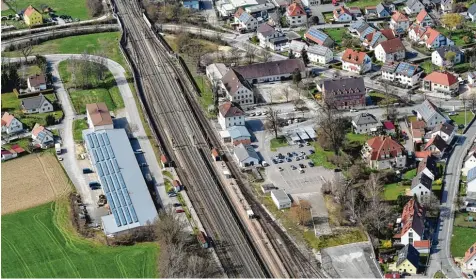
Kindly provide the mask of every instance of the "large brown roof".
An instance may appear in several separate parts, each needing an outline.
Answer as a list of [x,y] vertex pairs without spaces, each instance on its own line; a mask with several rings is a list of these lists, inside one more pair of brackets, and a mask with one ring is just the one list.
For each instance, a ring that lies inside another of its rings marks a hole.
[[30,76],[28,79],[30,83],[31,86],[36,87],[42,84],[46,84],[46,78],[44,74],[36,74],[38,75]]
[[100,103],[86,104],[86,109],[88,112],[90,116],[92,122],[94,126],[110,125],[114,123],[113,122],[108,109],[105,103],[102,102]]
[[365,52],[360,52],[349,48],[349,49],[346,50],[342,56],[342,60],[353,64],[360,65],[364,62],[364,60],[367,55]]
[[381,160],[382,158],[387,159],[386,154],[392,158],[397,157],[397,153],[403,153],[404,147],[390,137],[388,136],[377,136],[367,141],[368,146],[372,149],[371,152],[371,160]]
[[400,51],[405,51],[405,47],[402,42],[399,38],[395,38],[385,41],[381,42],[380,44],[384,50],[386,54],[393,53]]
[[231,69],[223,76],[222,81],[223,84],[229,93],[230,95],[234,95],[241,86],[243,86],[249,89],[249,90],[253,90],[249,84],[246,80],[240,73],[233,69]]
[[244,66],[234,67],[233,69],[242,75],[247,80],[259,78],[269,76],[275,76],[291,74],[297,69],[301,72],[305,71],[306,67],[301,59],[286,59],[288,60],[273,61],[261,63],[252,64]]
[[230,102],[226,102],[220,106],[219,107],[220,114],[224,117],[228,117],[243,116],[244,114],[244,112],[239,108],[235,106]]
[[424,229],[424,223],[425,213],[423,208],[418,202],[418,201],[413,198],[404,206],[401,217],[402,227],[401,235],[403,235],[411,228],[421,236],[423,235]]

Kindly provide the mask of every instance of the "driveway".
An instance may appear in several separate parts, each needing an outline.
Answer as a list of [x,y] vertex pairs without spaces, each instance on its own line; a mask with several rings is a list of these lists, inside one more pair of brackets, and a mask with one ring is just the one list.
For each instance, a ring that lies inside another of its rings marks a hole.
[[406,123],[407,122],[401,121],[399,121],[400,130],[403,131],[407,134],[408,138],[405,142],[404,146],[407,151],[414,151],[414,147],[412,135],[410,132],[409,128]]

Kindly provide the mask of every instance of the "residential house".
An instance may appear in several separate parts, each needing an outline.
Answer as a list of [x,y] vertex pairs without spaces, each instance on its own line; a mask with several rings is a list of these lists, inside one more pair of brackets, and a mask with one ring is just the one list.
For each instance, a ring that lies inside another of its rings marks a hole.
[[355,33],[356,33],[361,41],[364,41],[366,36],[378,30],[372,26],[364,20],[361,19],[352,23],[349,28],[348,28],[350,32]]
[[422,173],[423,173],[427,176],[433,180],[438,176],[438,169],[436,159],[434,156],[429,156],[425,158],[420,162],[419,162],[417,170],[417,174]]
[[377,131],[381,125],[380,121],[376,120],[378,119],[373,115],[369,113],[360,113],[352,119],[353,132],[357,134],[368,134],[377,132]]
[[28,114],[37,113],[41,113],[52,112],[53,110],[53,106],[44,95],[40,94],[37,96],[22,99],[21,104],[24,113]]
[[41,13],[36,9],[32,6],[31,5],[24,11],[23,16],[25,23],[28,26],[40,25],[43,24],[43,18]]
[[88,126],[95,131],[107,129],[114,129],[113,122],[112,118],[106,104],[103,102],[98,103],[86,104],[86,110]]
[[307,23],[307,15],[304,9],[300,3],[296,2],[295,2],[288,6],[288,7],[286,11],[286,17],[288,22],[291,27],[295,27],[308,24]]
[[39,74],[32,76],[28,77],[27,82],[28,89],[32,92],[41,91],[41,90],[45,90],[47,89],[46,78],[44,74]]
[[[462,63],[464,60],[464,55],[462,51],[457,47],[453,45],[449,46],[445,46],[437,48],[436,50],[432,52],[432,63],[437,66],[443,67],[444,66],[451,65],[456,65]],[[452,61],[447,61],[446,56],[447,52],[453,52],[455,55]]]
[[406,245],[414,245],[416,241],[420,241],[424,239],[425,226],[425,211],[416,198],[411,198],[405,205],[402,211],[402,214],[400,219],[401,231],[393,237],[399,240],[399,244]]
[[381,169],[398,168],[404,168],[406,165],[406,160],[405,149],[401,144],[394,140],[389,136],[377,136],[367,141],[362,150],[362,155],[363,159],[367,162],[370,168],[381,170]]
[[439,124],[435,126],[431,132],[431,136],[432,138],[437,136],[438,135],[439,136],[449,145],[452,141],[456,133],[456,127],[451,124],[447,122],[445,122]]
[[468,153],[465,159],[464,164],[462,170],[462,175],[467,176],[469,170],[476,167],[476,148],[472,148]]
[[365,14],[368,16],[377,16],[377,10],[376,6],[368,6],[366,7],[365,8]]
[[277,38],[281,38],[285,39],[285,44],[287,44],[287,40],[282,32],[277,30],[271,26],[267,23],[263,23],[258,27],[257,32],[257,39],[258,37],[260,47],[265,48],[269,48],[276,51],[276,50],[280,51],[282,49],[276,49],[276,45],[277,44],[273,43],[270,44],[270,40],[273,39]]
[[273,201],[279,210],[289,208],[291,207],[291,200],[287,194],[284,190],[272,190],[271,192],[271,196]]
[[421,1],[419,0],[408,0],[406,5],[404,8],[405,13],[409,15],[417,14],[422,10],[425,8],[425,7]]
[[420,83],[420,79],[423,71],[418,65],[411,64],[406,62],[395,62],[391,61],[385,63],[381,68],[381,73],[382,79],[397,82],[401,84],[406,86],[413,87]]
[[465,253],[465,255],[463,259],[463,262],[465,269],[475,271],[476,269],[476,242],[472,245],[471,245]]
[[40,125],[37,122],[33,128],[31,133],[31,137],[32,137],[34,145],[38,146],[40,148],[45,149],[54,145],[54,138],[52,132],[48,130],[44,127]]
[[224,87],[222,81],[222,79],[229,69],[228,68],[225,64],[221,63],[215,63],[208,65],[206,68],[206,73],[207,77],[212,85],[218,89],[218,93],[221,95],[222,92]]
[[454,45],[454,42],[442,34],[438,31],[430,27],[427,27],[425,33],[420,37],[419,42],[423,42],[426,47],[430,49],[431,48],[435,49],[444,46]]
[[268,46],[270,50],[277,51],[283,51],[288,49],[289,45],[289,40],[286,35],[283,34],[279,32],[278,34],[282,34],[282,36],[274,37],[269,39],[268,42]]
[[305,7],[309,7],[316,6],[320,4],[320,1],[318,0],[302,0],[301,2]]
[[356,50],[351,49],[347,49],[344,53],[341,58],[343,64],[342,65],[342,69],[348,71],[360,74],[364,74],[369,71],[370,71],[372,67],[372,63],[370,57],[364,52],[354,51]]
[[473,4],[468,8],[467,13],[472,22],[476,22],[476,3]]
[[474,86],[474,85],[476,82],[476,71],[471,71],[473,72],[469,72],[467,73],[467,77],[468,83],[471,85],[469,86]]
[[376,7],[376,13],[378,18],[382,18],[391,16],[389,11],[388,8],[381,3],[379,3]]
[[424,27],[415,23],[409,27],[408,36],[408,38],[412,41],[416,43],[420,43],[421,41],[422,36],[424,35],[427,30],[428,26],[426,27]]
[[252,16],[245,11],[241,8],[239,8],[235,14],[235,22],[237,25],[237,29],[239,30],[252,31],[256,30],[258,26],[258,22],[257,19]]
[[412,138],[414,143],[420,143],[424,142],[425,133],[425,129],[426,125],[425,121],[421,120],[418,120],[411,122],[411,128]]
[[23,131],[23,124],[15,117],[7,112],[5,112],[2,117],[1,120],[1,133],[9,135],[17,133]]
[[420,200],[424,196],[429,196],[432,192],[432,186],[433,180],[423,172],[420,172],[412,179],[411,190],[412,195],[416,195]]
[[330,36],[318,29],[311,27],[307,31],[304,36],[306,39],[311,41],[319,45],[327,47],[331,47],[334,45],[334,41],[330,38]]
[[352,21],[352,17],[353,18],[351,13],[346,7],[342,6],[340,6],[333,11],[333,16],[335,21],[338,22],[348,22]]
[[196,10],[200,10],[200,1],[198,0],[182,0],[182,4],[184,8]]
[[414,241],[413,247],[421,254],[429,254],[431,249],[431,244],[430,240],[422,240],[418,241]]
[[300,41],[296,40],[292,40],[289,45],[289,52],[291,52],[292,51],[296,58],[300,58],[303,50],[307,50],[308,46],[305,42]]
[[235,146],[234,151],[234,156],[238,163],[240,167],[244,168],[245,167],[254,166],[259,165],[260,161],[260,157],[251,145],[247,144],[240,143],[239,145]]
[[366,90],[363,78],[361,77],[349,77],[345,78],[324,80],[321,86],[322,95],[323,99],[327,102],[331,102],[338,108],[344,108],[361,107],[365,106],[365,96]]
[[293,74],[296,70],[300,72],[303,78],[307,76],[306,67],[301,59],[285,59],[287,60],[273,61],[261,63],[250,64],[250,65],[234,67],[233,69],[238,73],[251,84],[276,81],[287,79],[291,78]]
[[233,126],[244,126],[245,124],[245,114],[241,109],[230,102],[226,102],[219,106],[219,108],[218,121],[223,130]]
[[427,9],[422,9],[417,16],[416,19],[415,23],[422,27],[426,27],[430,26],[430,27],[434,25],[434,21],[427,11],[425,10]]
[[254,104],[254,95],[252,86],[249,83],[238,71],[234,69],[230,69],[225,75],[222,79],[222,82],[227,96],[230,101],[240,104],[242,106],[248,106]]
[[390,29],[392,29],[393,30],[395,34],[402,34],[406,33],[410,25],[410,21],[409,21],[408,17],[397,11],[392,16],[390,22]]
[[232,4],[226,3],[222,3],[218,8],[220,14],[222,18],[228,18],[233,16],[236,9]]
[[445,122],[449,121],[449,118],[439,110],[439,108],[435,106],[432,102],[427,99],[416,109],[418,121],[419,120],[421,120],[425,121],[426,125],[427,128],[432,129],[437,125]]
[[395,126],[392,121],[383,121],[383,128],[384,132],[388,135],[394,134],[396,133]]
[[441,157],[448,146],[448,144],[438,135],[436,135],[427,142],[424,148],[424,151],[430,151],[432,155],[437,156],[435,157],[441,158]]
[[226,131],[223,131],[225,136],[223,138],[225,142],[230,142],[234,144],[232,145],[247,144],[251,144],[251,134],[250,134],[248,129],[244,126],[230,126],[232,127],[228,127]]
[[459,90],[459,83],[457,78],[453,74],[446,72],[433,72],[426,76],[423,80],[423,89],[429,91],[434,91],[447,94],[456,94]]
[[441,0],[441,11],[444,13],[451,13],[453,10],[453,0]]
[[466,189],[466,194],[468,195],[472,195],[476,194],[476,167],[471,169],[470,169],[467,174],[467,178],[466,183],[467,184]]
[[404,274],[406,273],[413,274],[417,274],[419,266],[420,254],[412,245],[407,244],[406,246],[399,251],[397,257],[398,257],[396,263],[390,264],[389,269],[393,271],[397,271]]
[[18,155],[15,151],[11,150],[6,150],[2,148],[1,153],[1,160],[2,162],[5,161],[16,158]]
[[383,29],[379,31],[375,31],[366,35],[363,40],[362,44],[372,50],[380,44],[381,42],[393,39],[395,38],[395,36],[392,29]]
[[362,17],[363,14],[362,13],[361,9],[358,7],[348,7],[347,10],[349,11],[353,18],[357,18]]
[[380,43],[375,49],[375,56],[377,60],[386,63],[384,62],[391,61],[399,61],[404,59],[406,50],[405,47],[400,39],[401,38],[395,38],[390,40],[386,40]]
[[326,64],[332,61],[334,57],[332,50],[327,47],[319,45],[312,45],[308,47],[307,52],[308,57],[311,62],[322,64]]

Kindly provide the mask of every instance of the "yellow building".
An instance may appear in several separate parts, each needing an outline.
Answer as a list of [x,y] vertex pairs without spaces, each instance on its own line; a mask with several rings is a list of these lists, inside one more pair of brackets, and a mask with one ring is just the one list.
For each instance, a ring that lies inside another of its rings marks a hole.
[[30,5],[24,12],[23,17],[26,24],[26,25],[30,26],[43,24],[43,21],[42,14],[32,6]]
[[398,252],[398,258],[396,262],[389,265],[389,269],[403,274],[417,274],[418,269],[419,265],[419,253],[412,245],[408,244]]

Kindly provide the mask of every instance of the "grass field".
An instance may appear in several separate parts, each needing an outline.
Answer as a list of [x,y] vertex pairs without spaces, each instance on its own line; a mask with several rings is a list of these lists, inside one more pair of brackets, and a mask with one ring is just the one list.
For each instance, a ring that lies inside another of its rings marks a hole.
[[343,36],[346,32],[348,32],[347,28],[330,28],[328,29],[323,29],[324,32],[329,35],[334,42],[338,45],[341,45]]
[[397,98],[393,96],[389,96],[384,93],[374,92],[367,94],[369,95],[371,99],[373,104],[380,105],[384,105],[388,103],[393,103],[391,104],[398,102],[398,98]]
[[382,2],[381,1],[375,0],[357,0],[359,1],[355,1],[347,3],[346,2],[346,6],[351,7],[358,7],[362,9],[363,9],[368,6],[375,6]]
[[384,186],[384,199],[389,201],[396,200],[400,194],[405,195],[406,190],[409,189],[409,186],[401,186],[397,183],[392,183]]
[[127,277],[138,278],[157,278],[156,265],[158,248],[156,244],[150,243],[131,246],[111,247],[79,237],[73,229],[69,220],[69,208],[67,199],[61,199],[56,202],[49,203],[23,211],[2,216],[2,277],[7,278],[29,277],[44,278],[123,278]]
[[[455,226],[464,227],[471,227],[476,229],[476,213],[474,212],[468,212],[464,213],[456,213],[455,218],[454,224]],[[467,217],[472,217],[473,219],[473,221],[469,221],[469,218]]]
[[[458,114],[453,116],[449,116],[450,119],[453,120],[456,125],[465,124],[465,113],[463,112],[459,112]],[[468,124],[474,116],[471,111],[467,111],[466,114],[466,124]]]
[[336,167],[335,165],[328,161],[328,158],[334,154],[332,151],[326,151],[317,143],[314,144],[315,149],[315,153],[309,156],[309,157],[313,162],[316,166],[323,166],[324,168],[331,169],[335,169]]
[[371,138],[370,136],[365,134],[361,134],[347,133],[346,136],[347,140],[349,140],[351,142],[357,142],[361,144],[364,144],[367,140]]
[[2,189],[1,193],[2,201],[1,207],[3,215],[5,214],[32,207],[52,201],[70,191],[71,187],[64,171],[54,155],[50,152],[43,152],[29,155],[2,163],[2,177],[1,175]]
[[412,169],[408,171],[403,175],[404,179],[408,179],[409,180],[413,179],[416,175],[417,173],[417,169],[415,168],[416,169]]
[[75,142],[82,142],[83,140],[82,135],[82,131],[86,129],[88,129],[88,124],[86,120],[82,119],[75,119],[73,122],[73,137]]
[[[34,6],[39,11],[42,5],[47,5],[54,10],[57,15],[68,15],[74,18],[78,18],[82,20],[91,18],[88,13],[87,5],[85,0],[24,0],[16,0],[17,8],[19,10],[25,9],[30,5]],[[1,12],[2,16],[14,13],[14,7],[10,6],[11,10],[6,10]]]
[[275,151],[280,147],[284,147],[288,146],[288,143],[285,137],[283,136],[279,136],[281,137],[271,139],[270,141],[271,151]]
[[472,228],[468,228],[458,227],[455,226],[453,229],[453,234],[451,244],[451,254],[455,257],[463,257],[466,251],[475,241],[476,229]]

